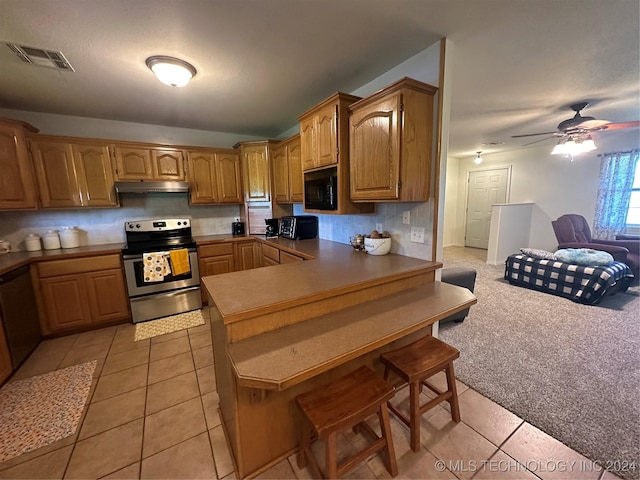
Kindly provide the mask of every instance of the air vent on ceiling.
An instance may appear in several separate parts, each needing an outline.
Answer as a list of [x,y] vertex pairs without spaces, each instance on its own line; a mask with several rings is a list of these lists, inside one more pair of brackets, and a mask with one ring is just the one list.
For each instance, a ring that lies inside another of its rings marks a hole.
[[67,60],[62,52],[58,51],[54,51],[19,45],[11,43],[5,43],[23,62],[41,66],[69,71],[75,71],[71,65]]

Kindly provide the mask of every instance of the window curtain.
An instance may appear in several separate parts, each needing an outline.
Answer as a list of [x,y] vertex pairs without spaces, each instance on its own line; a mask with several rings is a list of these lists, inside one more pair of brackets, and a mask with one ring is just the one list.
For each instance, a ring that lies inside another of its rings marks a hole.
[[603,155],[601,162],[599,183],[593,232],[593,238],[611,240],[615,239],[616,234],[623,232],[625,228],[634,178],[639,156],[637,151],[631,152],[619,152]]

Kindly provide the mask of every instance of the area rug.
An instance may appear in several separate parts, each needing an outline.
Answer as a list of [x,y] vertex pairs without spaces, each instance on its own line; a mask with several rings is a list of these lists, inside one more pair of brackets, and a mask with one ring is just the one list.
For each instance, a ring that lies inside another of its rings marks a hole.
[[75,433],[90,390],[93,376],[97,364],[96,360],[22,380],[8,383],[0,391],[0,463],[7,460],[65,438]]
[[196,310],[166,317],[136,324],[134,341],[138,341],[178,331],[203,325],[205,321],[202,310]]
[[640,330],[638,322],[640,311],[640,289],[635,287],[605,298],[598,306],[581,305],[564,298],[511,285],[503,279],[504,266],[492,266],[478,260],[450,258],[445,251],[444,266],[467,266],[477,269],[475,293],[478,299],[463,324],[447,323],[440,327],[440,338],[458,348],[461,353],[455,367],[458,378],[474,389],[583,455],[604,465],[623,467],[615,473],[626,478],[638,478],[640,463]]

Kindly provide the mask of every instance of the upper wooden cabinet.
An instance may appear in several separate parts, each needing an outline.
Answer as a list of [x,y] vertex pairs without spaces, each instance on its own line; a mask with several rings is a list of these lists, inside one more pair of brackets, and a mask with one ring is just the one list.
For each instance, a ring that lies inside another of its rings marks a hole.
[[41,206],[46,208],[118,206],[118,202],[114,190],[114,182],[110,159],[109,149],[106,144],[78,138],[53,137],[37,135],[30,139],[30,146],[38,183]]
[[301,160],[301,145],[300,136],[298,134],[272,147],[271,163],[272,167],[272,177],[273,181],[272,192],[274,201],[278,203],[303,203],[303,178]]
[[166,147],[140,144],[115,144],[115,175],[117,180],[156,180],[185,181],[184,162],[183,150]]
[[235,146],[240,148],[241,161],[245,201],[245,203],[260,202],[270,202],[271,198],[271,192],[270,169],[269,165],[270,159],[270,149],[275,142],[269,141],[258,141],[256,142],[244,142]]
[[299,116],[300,128],[302,167],[303,171],[334,165],[338,163],[343,148],[348,148],[348,121],[346,107],[361,98],[343,93],[336,94]]
[[405,78],[371,96],[349,105],[350,145],[350,193],[352,201],[398,201],[402,202],[427,201],[429,197],[430,175],[432,159],[433,113],[433,98],[438,88],[409,78]]
[[196,150],[187,151],[188,175],[190,186],[190,204],[243,203],[243,197],[239,156],[236,151],[230,150],[226,151]]
[[23,122],[0,118],[0,210],[15,209],[37,209],[37,199],[36,186],[32,167],[28,154],[25,135],[28,131],[34,133],[38,130]]

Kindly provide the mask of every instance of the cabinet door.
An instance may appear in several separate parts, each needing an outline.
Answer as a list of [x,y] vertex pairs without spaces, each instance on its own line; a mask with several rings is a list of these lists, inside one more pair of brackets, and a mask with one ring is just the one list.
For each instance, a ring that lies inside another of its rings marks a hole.
[[149,148],[129,147],[116,145],[115,149],[116,167],[116,176],[118,180],[153,180],[153,173],[151,151]]
[[287,150],[286,145],[279,145],[271,148],[271,157],[273,185],[272,194],[273,192],[274,201],[278,203],[286,203],[290,202],[289,183],[289,168],[287,156]]
[[41,286],[44,304],[50,331],[54,333],[79,327],[91,326],[91,312],[86,292],[83,274],[74,274],[41,279]]
[[264,235],[266,232],[266,225],[265,220],[273,217],[273,209],[269,206],[259,206],[249,205],[247,209],[249,234],[253,234]]
[[2,319],[0,316],[0,385],[10,376],[13,370],[12,363],[6,339],[4,332],[4,328],[2,324]]
[[107,145],[79,144],[74,144],[72,147],[74,162],[78,178],[80,192],[82,205],[91,207],[118,206],[118,201],[114,191],[114,182],[108,146]]
[[129,318],[129,301],[125,287],[125,283],[121,269],[112,269],[97,272],[85,273],[84,277],[90,310],[92,323],[98,325]]
[[42,206],[46,208],[74,207],[82,205],[78,180],[73,158],[72,144],[66,142],[44,141],[32,141],[32,151]]
[[22,129],[17,126],[0,124],[0,173],[0,209],[37,209],[37,198],[35,180],[28,156],[26,143]]
[[303,184],[304,180],[302,171],[301,152],[301,143],[300,138],[295,139],[287,147],[287,154],[290,178],[289,186],[290,200],[293,203],[302,203],[304,199],[304,189]]
[[242,168],[245,193],[245,202],[249,203],[254,202],[266,202],[270,201],[270,176],[267,152],[267,145],[261,146],[242,146]]
[[215,157],[213,153],[192,151],[194,152],[188,152],[190,191],[190,204],[209,204],[218,202],[215,161]]
[[256,242],[250,241],[252,242],[238,242],[236,245],[236,266],[237,270],[243,270],[252,269],[257,267],[255,259],[256,255],[255,254]]
[[154,148],[152,152],[152,159],[153,177],[155,180],[182,181],[185,179],[184,168],[184,159],[182,151],[173,149]]
[[301,155],[302,170],[306,170],[313,169],[316,165],[316,158],[315,154],[316,150],[316,116],[314,115],[303,119],[300,123]]
[[332,165],[338,163],[338,148],[337,125],[337,105],[331,104],[321,110],[317,113],[316,152],[316,167]]
[[204,258],[200,260],[201,277],[232,272],[234,271],[234,257],[231,253],[227,255],[223,255],[212,257]]
[[239,155],[231,153],[215,153],[215,161],[217,181],[218,201],[222,203],[231,203],[238,204],[243,203],[243,197]]
[[397,199],[399,192],[400,150],[400,120],[401,94],[397,93],[383,98],[377,102],[366,105],[353,111],[349,119],[350,129],[350,191],[352,200]]

